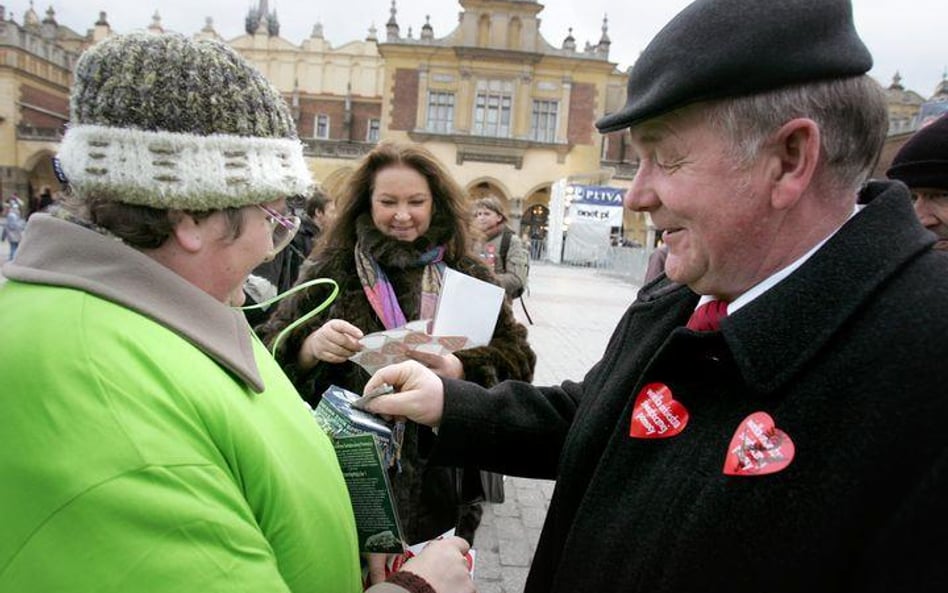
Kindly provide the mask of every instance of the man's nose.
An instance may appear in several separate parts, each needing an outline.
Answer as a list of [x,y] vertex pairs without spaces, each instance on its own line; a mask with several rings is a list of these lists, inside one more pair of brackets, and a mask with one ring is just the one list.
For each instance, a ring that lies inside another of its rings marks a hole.
[[626,208],[633,211],[648,211],[653,210],[659,206],[660,202],[656,193],[649,183],[647,174],[641,167],[633,179],[632,185],[626,193],[624,197],[623,203]]

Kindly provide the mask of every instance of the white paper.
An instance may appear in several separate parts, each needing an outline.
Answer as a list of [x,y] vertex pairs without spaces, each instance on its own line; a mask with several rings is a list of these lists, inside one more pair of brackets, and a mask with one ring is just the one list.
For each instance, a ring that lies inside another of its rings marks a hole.
[[432,330],[434,336],[466,336],[470,341],[469,347],[487,345],[492,338],[505,293],[502,287],[477,279],[447,267],[442,280],[442,285]]

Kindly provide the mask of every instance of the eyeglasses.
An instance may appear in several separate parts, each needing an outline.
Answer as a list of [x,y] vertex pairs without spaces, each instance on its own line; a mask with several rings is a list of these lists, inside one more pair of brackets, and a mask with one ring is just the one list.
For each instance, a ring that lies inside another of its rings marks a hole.
[[272,226],[272,248],[268,255],[273,257],[287,246],[296,234],[301,224],[299,217],[292,215],[284,215],[266,206],[258,204],[257,207],[267,214],[267,222]]

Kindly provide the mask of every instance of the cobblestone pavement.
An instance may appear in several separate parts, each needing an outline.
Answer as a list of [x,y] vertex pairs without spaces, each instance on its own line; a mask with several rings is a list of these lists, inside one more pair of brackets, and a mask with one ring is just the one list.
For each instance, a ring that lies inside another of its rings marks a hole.
[[[634,298],[639,286],[590,269],[533,263],[530,275],[530,294],[525,297],[525,304],[534,322],[529,328],[529,340],[538,356],[534,383],[538,385],[556,384],[566,379],[579,380],[600,357],[616,324]],[[554,482],[506,477],[506,500],[503,504],[485,505],[481,526],[476,533],[474,545],[477,551],[475,582],[480,593],[520,593],[523,589],[530,563],[554,487]],[[520,304],[515,302],[514,309],[519,321],[527,322]]]

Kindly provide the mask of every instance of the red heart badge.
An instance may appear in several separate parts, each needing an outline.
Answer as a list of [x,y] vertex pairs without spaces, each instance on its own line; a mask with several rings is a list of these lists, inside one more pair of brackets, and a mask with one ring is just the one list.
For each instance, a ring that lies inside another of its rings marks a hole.
[[754,412],[741,423],[730,442],[723,469],[725,475],[745,476],[765,475],[781,471],[791,463],[795,454],[795,447],[790,437],[783,431],[775,427],[773,419],[766,412]]
[[630,429],[630,437],[652,439],[673,437],[681,433],[687,425],[689,414],[686,408],[679,402],[675,400],[669,387],[661,383],[649,383],[639,393],[636,399],[632,414]]

